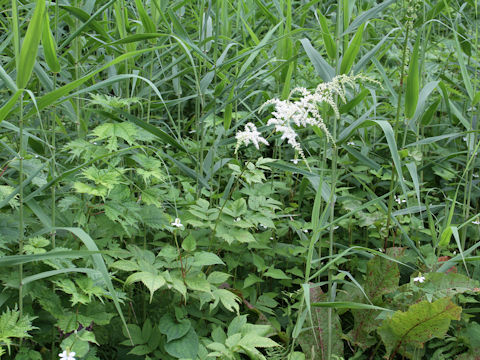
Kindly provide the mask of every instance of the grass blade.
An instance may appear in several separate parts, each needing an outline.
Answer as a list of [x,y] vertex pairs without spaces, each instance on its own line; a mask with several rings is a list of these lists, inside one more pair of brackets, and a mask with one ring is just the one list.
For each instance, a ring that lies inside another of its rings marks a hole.
[[364,25],[361,25],[358,29],[354,37],[349,44],[348,48],[345,52],[341,62],[340,69],[340,74],[345,74],[349,73],[353,65],[355,59],[359,51],[362,40]]
[[46,9],[44,0],[37,0],[33,16],[28,26],[26,34],[20,51],[19,64],[19,71],[17,74],[17,86],[20,88],[25,88],[31,76],[36,59],[37,54],[43,27],[44,15]]

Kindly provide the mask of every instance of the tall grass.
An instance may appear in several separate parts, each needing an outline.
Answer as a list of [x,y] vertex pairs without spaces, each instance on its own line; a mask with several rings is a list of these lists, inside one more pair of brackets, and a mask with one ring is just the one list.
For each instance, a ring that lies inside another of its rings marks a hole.
[[[435,256],[447,255],[452,257],[442,271],[460,262],[468,275],[478,275],[478,265],[474,265],[479,228],[474,223],[479,215],[478,160],[478,60],[478,1],[462,3],[445,1],[339,1],[257,0],[227,1],[204,0],[150,1],[1,1],[0,68],[0,185],[10,186],[0,200],[0,245],[3,257],[20,256],[16,271],[4,266],[2,273],[15,272],[17,297],[10,297],[11,285],[1,278],[8,295],[0,305],[4,309],[18,305],[21,317],[26,307],[31,314],[36,298],[24,292],[33,284],[53,275],[27,266],[38,256],[25,250],[31,238],[49,234],[51,252],[59,248],[58,260],[71,258],[64,248],[89,252],[83,268],[92,268],[104,283],[123,326],[136,322],[134,307],[121,306],[122,296],[113,287],[126,282],[107,268],[127,245],[141,244],[144,250],[159,252],[165,230],[138,217],[122,229],[134,229],[131,236],[104,231],[97,216],[103,214],[110,191],[90,202],[88,193],[77,194],[75,186],[88,167],[129,169],[117,174],[137,203],[142,205],[151,182],[140,186],[134,156],[139,154],[162,160],[165,185],[150,201],[161,203],[164,213],[189,218],[189,209],[200,199],[207,199],[210,207],[220,209],[215,223],[205,239],[196,242],[232,262],[233,247],[215,244],[217,227],[228,201],[253,196],[253,181],[245,162],[255,162],[259,154],[246,149],[236,160],[233,155],[236,131],[250,121],[264,129],[269,114],[257,111],[268,98],[287,99],[295,87],[313,88],[337,75],[362,73],[378,81],[380,86],[364,84],[348,90],[347,104],[336,98],[342,116],[338,120],[330,108],[320,108],[336,144],[327,144],[318,129],[300,132],[308,163],[293,167],[289,160],[298,156],[274,134],[267,138],[276,147],[262,152],[263,157],[277,160],[255,167],[270,179],[273,195],[279,201],[283,217],[274,218],[279,233],[271,235],[284,246],[300,247],[302,276],[285,284],[286,292],[304,291],[294,308],[297,313],[287,330],[284,317],[271,316],[288,338],[286,346],[293,355],[302,333],[312,332],[318,348],[310,290],[320,288],[326,289],[327,314],[326,351],[321,358],[331,359],[335,353],[336,297],[347,280],[359,285],[363,269],[354,274],[345,261],[382,254],[390,247],[405,247],[415,258],[408,264],[423,272],[438,270]],[[108,153],[98,149],[90,158],[82,157],[95,140],[91,132],[103,124],[132,122],[146,139],[135,138],[116,129],[120,145]],[[279,287],[260,284],[240,296],[246,304]],[[248,264],[237,273],[232,264],[232,294],[254,265]],[[148,290],[142,289],[143,323],[150,314]],[[65,262],[56,274],[79,271],[74,264]],[[83,141],[84,150],[71,151],[74,141]],[[13,237],[7,225],[16,220],[17,234]],[[175,232],[175,243],[179,253],[190,247],[179,243]],[[118,225],[130,221],[125,214],[118,214]],[[290,186],[288,196],[277,182]],[[299,228],[311,230],[307,237]],[[257,248],[244,248],[254,254]]]

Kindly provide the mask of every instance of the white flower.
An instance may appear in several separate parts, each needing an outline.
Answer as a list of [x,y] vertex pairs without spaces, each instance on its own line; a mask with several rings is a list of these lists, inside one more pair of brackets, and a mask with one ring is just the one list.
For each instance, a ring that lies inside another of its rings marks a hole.
[[59,354],[60,360],[75,360],[75,352],[71,352],[66,350]]
[[304,233],[308,233],[310,231],[308,229],[304,229],[303,231]]
[[479,225],[480,225],[480,219],[476,219],[478,220],[472,221],[472,224]]
[[464,142],[467,142],[467,137],[464,137],[462,138]]
[[395,201],[399,204],[404,203],[406,203],[406,199],[400,199],[399,197],[395,197]]
[[480,176],[477,174],[472,174],[474,178],[478,178]]
[[274,105],[276,110],[271,113],[273,117],[268,120],[267,125],[273,125],[276,132],[282,133],[281,140],[287,139],[288,144],[299,153],[304,160],[305,157],[299,142],[297,140],[297,134],[292,126],[307,128],[313,126],[318,128],[325,134],[327,141],[334,143],[334,140],[323,120],[319,110],[319,105],[326,102],[333,110],[337,118],[340,118],[340,113],[334,97],[338,96],[343,102],[346,102],[346,85],[354,87],[357,79],[374,82],[377,82],[361,75],[350,76],[344,75],[340,75],[335,77],[329,82],[319,84],[316,89],[312,92],[303,87],[295,88],[290,95],[300,94],[300,98],[295,101],[289,100],[271,99],[264,103],[260,108],[260,110],[269,105]]
[[347,141],[347,145],[352,146],[356,145],[355,144],[353,141],[349,141],[348,143]]
[[179,228],[183,227],[179,218],[176,218],[174,222],[172,223],[171,224],[171,225]]
[[417,276],[419,277],[415,277],[413,280],[414,282],[418,282],[423,283],[425,281],[425,277],[423,276]]
[[293,164],[297,165],[299,161],[299,159],[292,159],[290,160]]
[[243,144],[248,147],[251,141],[258,151],[260,142],[268,146],[269,144],[266,139],[264,139],[258,131],[256,127],[253,123],[250,122],[245,125],[244,131],[239,131],[236,135],[237,143],[236,147],[235,152],[237,152],[239,147]]

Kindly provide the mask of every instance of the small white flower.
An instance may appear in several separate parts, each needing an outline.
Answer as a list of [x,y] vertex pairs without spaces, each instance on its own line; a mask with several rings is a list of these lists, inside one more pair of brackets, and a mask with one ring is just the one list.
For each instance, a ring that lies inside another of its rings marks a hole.
[[242,220],[240,219],[242,218],[238,217],[234,219],[234,222],[238,222]]
[[383,253],[384,251],[384,249],[382,248],[378,248],[378,251]]
[[353,141],[349,141],[348,143],[347,141],[347,145],[352,146],[356,145],[355,144]]
[[183,227],[179,218],[176,218],[174,222],[172,223],[171,224],[171,225],[179,228]]
[[268,238],[271,240],[274,240],[274,238],[272,237]]
[[253,123],[250,122],[245,125],[244,131],[239,131],[236,135],[237,143],[236,147],[235,152],[237,152],[239,147],[243,144],[247,147],[251,142],[255,146],[258,151],[259,149],[259,143],[262,143],[268,146],[269,144],[266,139],[264,139],[258,131],[256,127]]
[[60,360],[75,360],[75,352],[71,352],[66,350],[59,354]]
[[462,138],[464,142],[467,142],[467,137],[464,137]]
[[266,229],[267,227],[267,226],[263,224],[259,224],[259,228],[260,226],[261,228]]
[[196,133],[196,130],[190,130],[189,133],[192,134]]
[[417,276],[419,277],[415,277],[413,280],[414,282],[418,282],[423,283],[425,281],[425,277],[423,276]]
[[303,231],[304,233],[308,233],[310,231],[308,229],[304,229]]
[[479,219],[472,221],[472,224],[479,225],[480,225],[480,219]]
[[334,226],[333,230],[334,229],[335,230],[339,228],[339,226]]
[[297,165],[299,161],[299,159],[292,159],[290,160],[293,164]]
[[395,197],[395,201],[399,204],[404,203],[406,203],[406,199],[400,199],[399,197]]
[[480,175],[476,174],[473,174],[474,179],[475,178],[478,178]]
[[97,145],[97,142],[93,142],[93,145]]

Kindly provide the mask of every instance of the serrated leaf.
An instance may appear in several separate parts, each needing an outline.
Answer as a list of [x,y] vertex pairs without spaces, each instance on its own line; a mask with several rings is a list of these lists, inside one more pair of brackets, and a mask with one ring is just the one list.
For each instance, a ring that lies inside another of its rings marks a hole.
[[198,252],[193,255],[195,256],[194,257],[193,266],[206,266],[217,265],[219,264],[224,265],[224,262],[215,254],[208,252]]
[[204,292],[210,292],[210,284],[206,279],[204,274],[200,272],[196,273],[190,273],[186,276],[185,280],[186,286],[192,290]]
[[119,270],[131,272],[139,270],[139,267],[137,263],[131,260],[119,260],[117,261],[116,261],[109,266],[112,268],[119,269]]
[[221,284],[226,282],[231,275],[229,274],[217,271],[214,271],[208,275],[207,281],[211,283],[212,284]]
[[280,280],[284,279],[285,280],[289,280],[292,278],[287,275],[280,269],[276,269],[272,267],[270,267],[263,275],[267,277],[269,277]]
[[240,298],[232,292],[228,290],[224,289],[217,289],[212,292],[215,299],[214,303],[210,305],[212,310],[217,306],[220,301],[224,307],[229,311],[233,312],[234,310],[238,315],[239,311],[239,306]]
[[251,347],[257,347],[264,348],[271,347],[280,346],[279,344],[269,338],[261,336],[254,334],[247,334],[239,341],[238,345],[242,346]]
[[140,281],[149,289],[150,293],[150,304],[153,297],[154,292],[159,289],[166,284],[165,279],[161,275],[148,272],[138,272],[131,275],[127,278],[125,282],[125,287],[132,283]]

